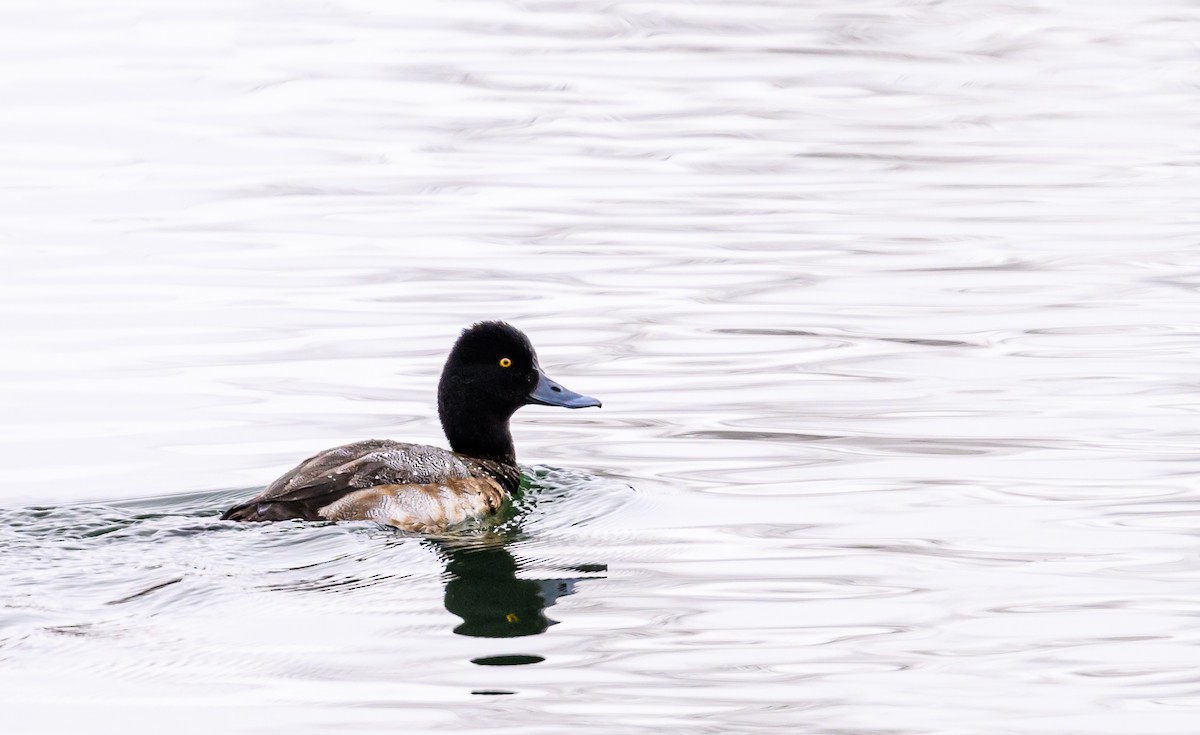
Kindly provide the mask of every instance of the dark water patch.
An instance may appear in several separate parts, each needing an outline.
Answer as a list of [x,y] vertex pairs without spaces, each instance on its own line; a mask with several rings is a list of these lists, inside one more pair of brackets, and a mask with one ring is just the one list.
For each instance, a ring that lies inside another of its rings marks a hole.
[[937,339],[923,338],[877,338],[881,341],[922,346],[949,347],[967,347],[976,346],[971,343],[958,340]]
[[711,330],[715,333],[725,334],[768,336],[825,336],[814,332],[805,330],[783,329],[753,328],[723,328]]
[[703,430],[678,434],[677,438],[710,439],[746,441],[798,442],[803,443],[845,438],[836,436],[783,432],[720,430]]
[[166,587],[182,582],[183,578],[180,577],[165,581],[151,586],[147,588],[122,598],[111,601],[105,604],[114,605],[123,604],[151,594]]
[[546,660],[544,657],[535,655],[515,654],[483,657],[472,659],[472,663],[483,666],[506,666],[527,665],[540,663]]
[[473,695],[490,696],[513,695],[517,692],[510,690],[486,689],[488,690],[481,689],[479,690],[471,690]]

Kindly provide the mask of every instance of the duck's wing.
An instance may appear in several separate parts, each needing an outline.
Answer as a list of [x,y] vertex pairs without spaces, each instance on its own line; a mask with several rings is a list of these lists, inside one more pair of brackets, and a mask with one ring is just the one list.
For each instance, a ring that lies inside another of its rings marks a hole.
[[337,501],[349,493],[381,485],[422,485],[470,477],[470,468],[450,451],[435,447],[382,440],[366,440],[324,451],[307,459],[272,483],[256,498],[233,507],[222,516],[223,520],[259,521],[294,519],[320,520],[319,509]]

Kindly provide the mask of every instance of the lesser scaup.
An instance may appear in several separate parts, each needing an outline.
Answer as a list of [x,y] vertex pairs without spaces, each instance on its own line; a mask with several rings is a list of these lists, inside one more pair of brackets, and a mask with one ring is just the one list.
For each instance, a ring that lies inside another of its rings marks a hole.
[[599,400],[572,392],[550,379],[541,369],[531,343],[521,331],[503,322],[481,322],[463,331],[448,356],[438,385],[438,413],[452,451],[430,446],[383,440],[366,440],[330,449],[307,459],[269,485],[258,497],[227,510],[221,519],[238,521],[315,520],[369,520],[417,532],[437,531],[497,510],[519,486],[520,477],[509,427],[510,417],[523,405],[536,404],[573,408],[600,407]]

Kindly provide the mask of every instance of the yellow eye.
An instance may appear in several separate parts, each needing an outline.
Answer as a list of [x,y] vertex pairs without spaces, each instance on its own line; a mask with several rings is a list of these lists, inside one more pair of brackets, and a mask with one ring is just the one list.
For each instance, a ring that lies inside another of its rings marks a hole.
[[512,361],[507,357],[505,357],[500,359],[499,363],[501,367],[506,368],[511,367]]

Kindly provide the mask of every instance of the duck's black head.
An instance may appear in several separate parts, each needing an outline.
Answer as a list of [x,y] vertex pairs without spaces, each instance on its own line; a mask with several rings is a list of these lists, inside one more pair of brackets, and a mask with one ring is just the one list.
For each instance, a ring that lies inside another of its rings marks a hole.
[[514,462],[515,458],[508,422],[515,411],[524,405],[537,404],[579,408],[601,405],[600,401],[565,389],[543,373],[531,343],[521,331],[503,322],[480,322],[463,331],[449,354],[439,382],[438,405],[442,427],[453,451],[472,456]]

